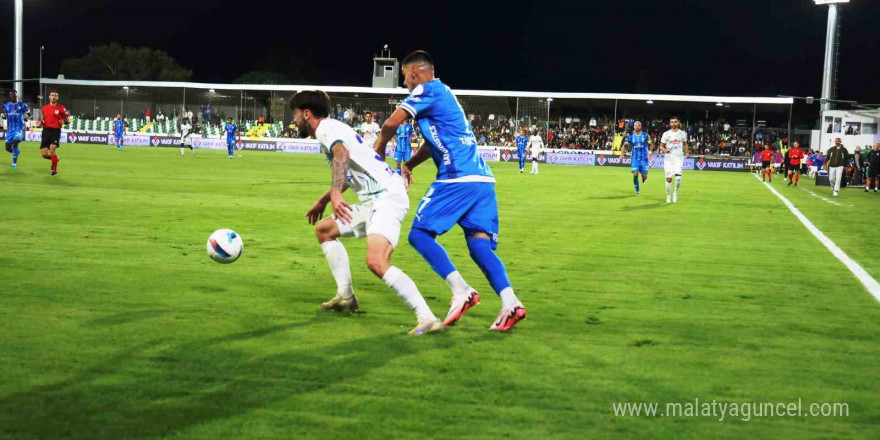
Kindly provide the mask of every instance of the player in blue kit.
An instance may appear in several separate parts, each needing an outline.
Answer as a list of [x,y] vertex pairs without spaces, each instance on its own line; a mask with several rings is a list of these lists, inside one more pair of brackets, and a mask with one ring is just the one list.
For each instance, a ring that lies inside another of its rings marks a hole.
[[[396,163],[396,169],[399,175],[402,173],[401,168],[402,164],[409,160],[412,154],[412,149],[410,140],[414,130],[412,125],[408,122],[404,122],[397,129],[396,135],[394,159]],[[410,177],[409,184],[413,183],[411,176]]]
[[630,172],[633,173],[633,182],[635,187],[636,195],[640,194],[639,174],[641,174],[642,184],[647,180],[650,166],[650,159],[649,146],[650,138],[647,133],[642,133],[642,122],[636,121],[633,126],[634,130],[625,140],[624,148],[621,149],[621,157],[623,157],[627,144],[631,148],[631,167]]
[[374,146],[374,150],[383,158],[385,145],[396,134],[397,128],[409,118],[415,119],[425,140],[413,157],[402,166],[403,177],[407,179],[413,168],[431,157],[437,168],[437,178],[430,186],[417,208],[408,241],[437,274],[446,280],[453,293],[450,308],[443,325],[451,325],[460,319],[464,313],[480,301],[479,293],[467,283],[456,269],[444,248],[435,240],[436,236],[444,234],[457,224],[463,229],[471,257],[478,265],[502,301],[501,311],[489,330],[507,331],[526,317],[526,310],[515,294],[503,263],[494,252],[497,247],[499,224],[494,175],[477,152],[477,142],[464,111],[450,89],[434,76],[434,64],[430,55],[423,51],[415,51],[403,59],[401,71],[404,75],[404,83],[411,93],[386,121]]
[[520,130],[519,134],[515,138],[517,149],[521,174],[524,173],[525,158],[526,152],[526,148],[530,138],[526,135],[524,130]]
[[226,139],[228,155],[229,159],[233,158],[236,140],[236,136],[238,131],[238,126],[235,124],[233,124],[233,119],[230,117],[224,127],[224,131],[226,132]]
[[18,101],[16,89],[11,89],[8,95],[9,101],[4,103],[2,109],[0,116],[7,121],[6,144],[6,151],[12,154],[12,163],[11,167],[14,171],[17,167],[17,161],[20,153],[19,144],[25,137],[26,122],[31,116],[28,106],[25,103]]
[[117,147],[119,151],[123,151],[123,144],[125,132],[128,125],[128,123],[122,118],[121,114],[117,114],[117,116],[113,122],[114,127],[114,131]]

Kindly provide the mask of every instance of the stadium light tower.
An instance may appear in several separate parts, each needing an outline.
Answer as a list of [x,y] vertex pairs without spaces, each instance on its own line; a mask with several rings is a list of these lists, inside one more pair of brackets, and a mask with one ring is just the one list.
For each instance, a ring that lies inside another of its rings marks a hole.
[[816,5],[827,5],[829,9],[826,31],[826,44],[823,71],[823,81],[821,93],[821,111],[823,112],[832,109],[832,95],[836,79],[835,73],[837,54],[838,12],[838,4],[849,3],[849,0],[814,0]]
[[15,0],[14,11],[15,28],[14,67],[14,72],[13,79],[15,80],[14,87],[18,94],[19,99],[23,99],[23,68],[22,70],[23,61],[23,0]]

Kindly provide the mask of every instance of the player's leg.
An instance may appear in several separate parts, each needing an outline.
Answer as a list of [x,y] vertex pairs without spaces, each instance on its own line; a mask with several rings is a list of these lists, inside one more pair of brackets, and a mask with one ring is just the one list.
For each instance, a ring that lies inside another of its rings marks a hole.
[[633,175],[633,182],[635,189],[636,195],[640,194],[639,171],[638,169],[631,169],[631,171]]
[[799,182],[799,177],[801,173],[801,164],[793,169],[794,177],[794,186],[797,186]]
[[17,167],[17,162],[20,154],[20,150],[19,143],[20,145],[20,140],[16,139],[12,144],[12,166],[11,164],[12,169],[16,169]]
[[395,291],[399,298],[405,302],[415,314],[418,324],[410,333],[416,335],[443,330],[443,325],[432,312],[415,284],[403,271],[396,267],[391,265],[390,259],[393,252],[398,243],[401,225],[409,208],[409,198],[404,194],[397,196],[392,196],[374,201],[370,210],[365,231],[367,238],[367,256],[366,260],[369,270],[385,282],[388,287]]
[[227,150],[229,159],[232,159],[234,154],[234,142],[230,141],[227,141]]
[[[315,231],[316,236],[330,267],[331,272],[337,284],[337,292],[333,299],[322,304],[322,308],[330,310],[347,311],[356,311],[359,306],[352,287],[352,279],[347,251],[338,239],[344,234],[340,229],[340,225],[333,217],[328,217],[319,222],[316,226]],[[344,232],[348,232],[350,237],[354,235],[353,229],[349,228]]]
[[469,183],[474,188],[470,197],[475,201],[459,223],[464,231],[471,258],[479,267],[502,302],[501,311],[490,329],[504,331],[514,327],[516,323],[525,318],[525,309],[515,294],[504,264],[495,252],[497,248],[497,240],[499,229],[497,203],[494,183]]
[[678,193],[681,186],[682,178],[682,173],[680,169],[679,169],[677,173],[675,175],[675,187],[673,195],[673,203],[677,203],[677,193]]
[[446,232],[454,226],[474,201],[470,197],[463,184],[435,183],[431,185],[417,208],[408,240],[413,247],[439,276],[445,280],[452,292],[452,305],[443,325],[448,325],[454,322],[471,307],[479,302],[479,293],[470,286],[456,269],[445,249],[436,241],[436,237]]
[[56,152],[58,146],[55,142],[49,146],[49,153],[50,159],[52,163],[52,175],[56,175],[58,170],[58,164],[60,160]]
[[525,158],[525,154],[524,150],[518,150],[518,155],[520,172],[521,174],[524,172]]
[[668,165],[668,161],[664,161],[664,166],[665,176],[666,180],[665,187],[667,197],[666,198],[666,203],[671,203],[671,188],[672,180],[674,173]]

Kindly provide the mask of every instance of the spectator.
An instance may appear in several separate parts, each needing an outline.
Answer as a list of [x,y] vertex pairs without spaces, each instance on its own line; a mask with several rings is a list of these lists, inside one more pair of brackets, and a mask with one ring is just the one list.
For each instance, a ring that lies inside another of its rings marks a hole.
[[264,124],[265,119],[263,115],[260,115],[257,122],[258,122],[258,126],[262,127]]
[[156,117],[156,121],[160,123],[162,123],[164,122],[166,118],[164,114],[161,109],[158,109],[157,112]]
[[828,150],[828,160],[825,164],[825,168],[828,170],[829,176],[829,183],[833,189],[833,196],[838,196],[841,182],[843,176],[844,168],[848,159],[848,152],[843,146],[840,138],[835,138],[835,145]]
[[152,116],[152,112],[150,108],[147,108],[144,114],[144,118],[147,124],[149,124]]

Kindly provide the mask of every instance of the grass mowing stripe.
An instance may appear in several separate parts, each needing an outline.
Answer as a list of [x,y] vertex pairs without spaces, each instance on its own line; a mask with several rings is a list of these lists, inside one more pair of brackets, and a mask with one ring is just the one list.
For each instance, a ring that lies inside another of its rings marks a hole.
[[801,222],[837,259],[841,261],[877,300],[880,301],[880,283],[875,279],[861,266],[853,260],[841,249],[823,233],[786,198],[765,182],[761,182],[757,175],[753,175],[762,183],[786,205],[789,209]]

